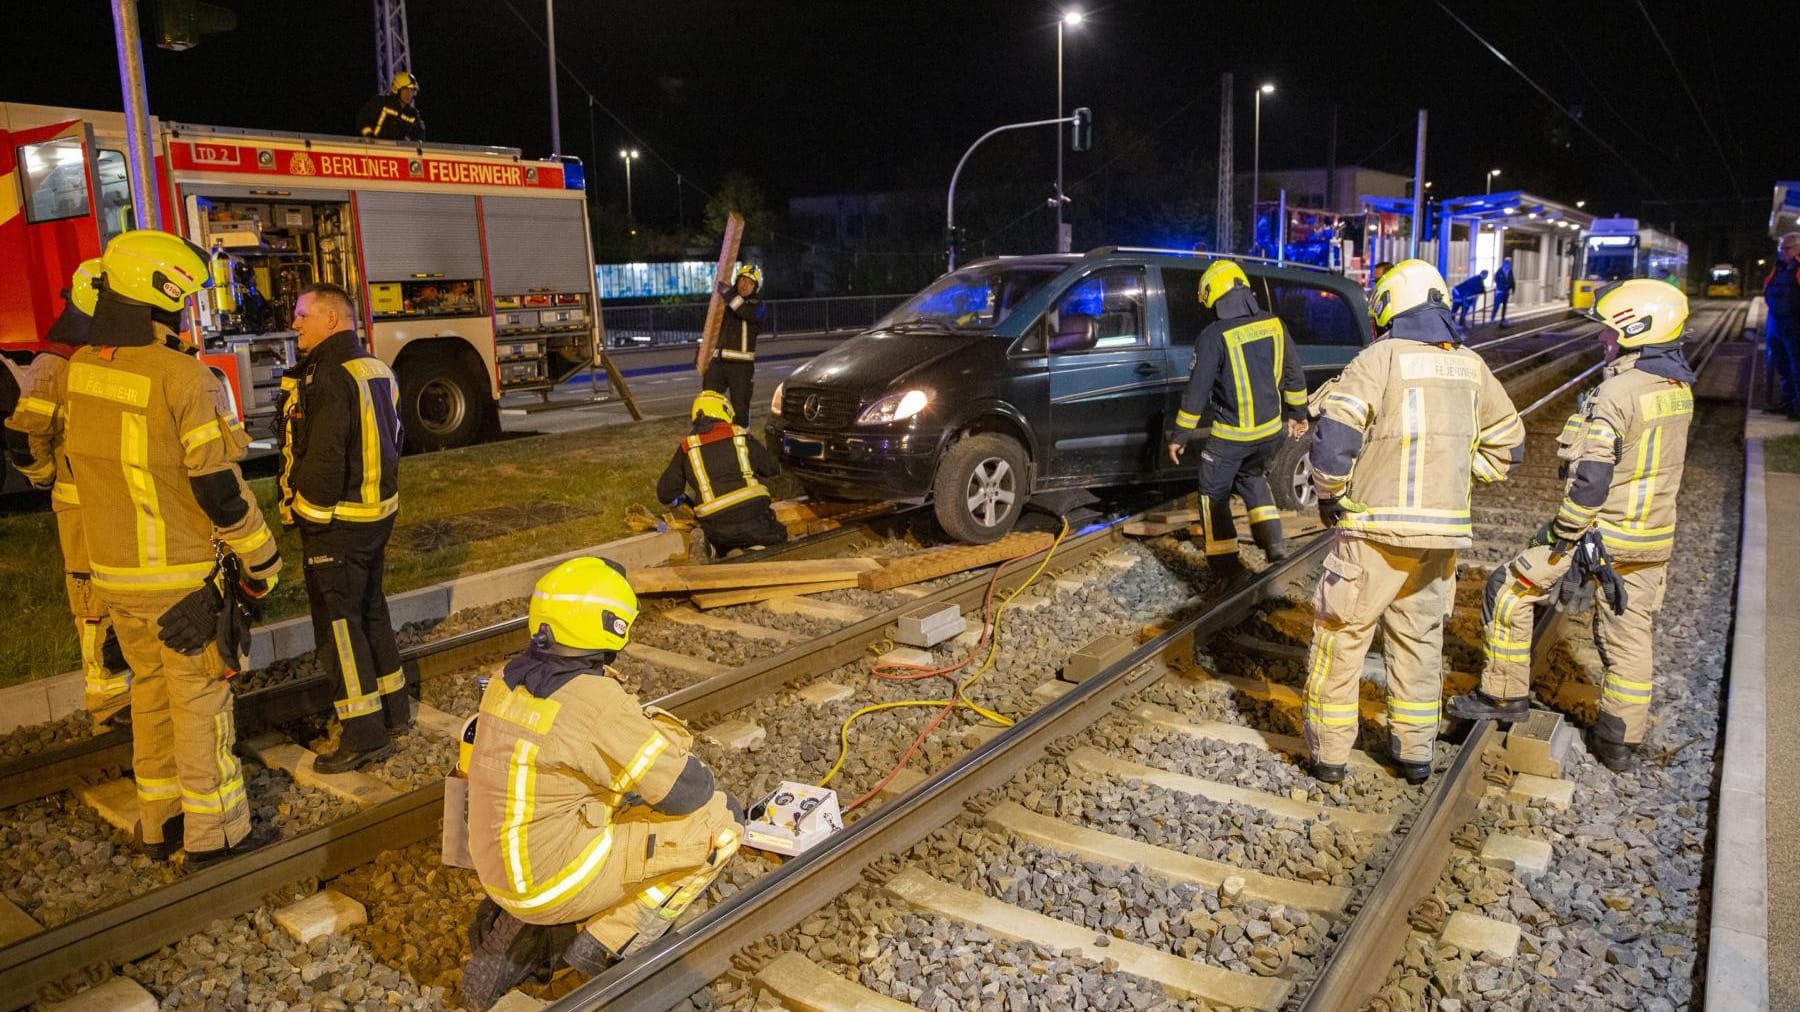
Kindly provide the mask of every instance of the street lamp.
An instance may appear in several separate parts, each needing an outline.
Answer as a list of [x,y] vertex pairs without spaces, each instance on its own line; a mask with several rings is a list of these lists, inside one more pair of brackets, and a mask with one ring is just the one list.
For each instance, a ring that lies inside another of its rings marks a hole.
[[625,176],[627,187],[627,213],[628,221],[634,217],[632,207],[631,163],[640,157],[640,152],[636,149],[620,149],[618,153],[625,165]]
[[1492,179],[1500,175],[1502,171],[1498,168],[1494,168],[1489,170],[1486,175],[1486,193],[1491,194]]
[[1275,91],[1275,86],[1271,83],[1263,83],[1254,94],[1252,195],[1250,205],[1250,226],[1251,244],[1254,246],[1256,233],[1256,207],[1260,197],[1260,108],[1262,97]]
[[[1063,149],[1062,134],[1060,127],[1056,133],[1055,219],[1057,251],[1061,253],[1069,252],[1070,244],[1065,235],[1063,221],[1063,206],[1066,201],[1063,189]],[[1057,105],[1056,116],[1059,121],[1064,115],[1063,81],[1064,77],[1063,57],[1065,28],[1079,26],[1084,19],[1080,10],[1069,10],[1064,13],[1057,23]]]

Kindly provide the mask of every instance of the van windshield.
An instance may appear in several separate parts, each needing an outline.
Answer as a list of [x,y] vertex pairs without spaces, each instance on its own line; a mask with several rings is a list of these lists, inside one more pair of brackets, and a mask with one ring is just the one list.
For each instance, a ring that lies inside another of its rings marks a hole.
[[897,331],[984,331],[996,327],[1035,291],[1064,270],[1066,265],[1058,264],[1031,265],[996,263],[968,267],[944,276],[903,304],[877,324],[875,328]]

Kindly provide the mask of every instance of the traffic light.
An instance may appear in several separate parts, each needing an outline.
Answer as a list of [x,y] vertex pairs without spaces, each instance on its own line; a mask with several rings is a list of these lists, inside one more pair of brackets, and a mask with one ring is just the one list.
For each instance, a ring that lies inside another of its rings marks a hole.
[[1089,107],[1079,107],[1073,111],[1074,121],[1071,125],[1071,150],[1077,152],[1084,152],[1090,150],[1092,137],[1092,115]]
[[198,0],[158,0],[155,7],[154,36],[158,47],[173,51],[184,51],[198,45],[202,35],[230,32],[236,28],[236,15],[231,10]]

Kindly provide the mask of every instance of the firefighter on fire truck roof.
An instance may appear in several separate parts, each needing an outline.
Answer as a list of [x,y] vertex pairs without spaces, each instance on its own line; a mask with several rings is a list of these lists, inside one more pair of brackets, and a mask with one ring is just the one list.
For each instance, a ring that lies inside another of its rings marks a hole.
[[409,72],[401,72],[394,75],[391,92],[374,96],[360,110],[357,119],[358,133],[367,138],[390,140],[423,141],[425,136],[425,125],[414,102],[419,89],[418,78]]
[[[716,556],[736,550],[755,550],[787,542],[788,532],[773,514],[770,492],[759,479],[778,474],[778,464],[768,450],[742,427],[733,423],[734,408],[722,393],[706,389],[696,396],[690,413],[694,423],[691,433],[683,439],[657,484],[657,497],[664,504],[677,505],[684,500],[692,502],[699,524]],[[683,489],[693,488],[699,499],[690,499]]]

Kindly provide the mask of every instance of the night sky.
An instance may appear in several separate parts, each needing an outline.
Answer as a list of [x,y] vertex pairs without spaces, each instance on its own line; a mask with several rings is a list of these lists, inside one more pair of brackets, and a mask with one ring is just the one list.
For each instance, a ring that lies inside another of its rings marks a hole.
[[[1079,201],[1082,179],[1131,165],[1116,139],[1129,135],[1165,158],[1216,157],[1220,72],[1237,75],[1237,167],[1249,169],[1253,84],[1276,83],[1263,108],[1264,169],[1324,165],[1333,105],[1337,108],[1337,161],[1410,174],[1415,109],[1432,113],[1427,175],[1438,194],[1480,192],[1487,167],[1503,168],[1497,189],[1515,187],[1676,228],[1701,262],[1760,250],[1773,180],[1800,176],[1800,107],[1792,4],[1610,0],[1582,2],[1191,2],[1119,0],[1080,3],[1088,21],[1067,34],[1066,104],[1095,110],[1096,151],[1066,156],[1070,192]],[[942,189],[963,148],[990,126],[1054,113],[1056,5],[1033,1],[696,3],[689,0],[558,0],[564,150],[590,160],[590,190],[598,202],[624,203],[619,146],[644,149],[633,176],[638,218],[667,227],[696,221],[705,194],[729,171],[748,172],[777,204],[789,196],[895,189]],[[212,124],[351,134],[356,109],[375,89],[372,0],[215,0],[237,12],[238,29],[182,54],[146,48],[151,111],[164,118]],[[550,151],[542,0],[414,0],[409,9],[414,69],[424,83],[419,103],[434,140],[510,145],[536,156]],[[0,51],[0,99],[110,109],[121,107],[109,9],[102,0],[10,0]],[[995,150],[1004,167],[971,162],[971,179],[1052,179],[1053,151],[1049,134]],[[1593,132],[1581,128],[1458,25],[1451,12],[1488,40]],[[1196,194],[1211,198],[1211,176],[1195,179]],[[689,182],[677,203],[676,173]]]

